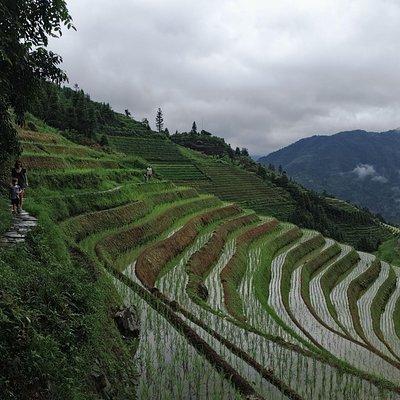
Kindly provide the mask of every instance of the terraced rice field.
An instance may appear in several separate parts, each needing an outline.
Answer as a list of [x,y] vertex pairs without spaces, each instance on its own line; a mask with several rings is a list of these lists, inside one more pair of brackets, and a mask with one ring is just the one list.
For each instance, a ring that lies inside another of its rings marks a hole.
[[375,237],[379,238],[383,241],[387,240],[391,238],[393,234],[397,234],[395,230],[390,229],[390,231],[387,227],[377,224],[374,228],[370,226],[366,226],[361,224],[355,228],[351,225],[343,223],[341,226],[345,234],[343,239],[350,242],[353,237],[360,237],[364,236],[369,237]]
[[109,136],[108,138],[111,146],[116,150],[127,155],[139,155],[150,162],[155,162],[159,161],[163,162],[167,161],[176,162],[188,162],[187,158],[182,155],[179,150],[178,147],[169,140],[162,138],[148,138],[136,137],[114,136]]
[[265,215],[273,215],[280,219],[286,220],[293,211],[295,207],[293,201],[285,191],[271,184],[270,186],[255,175],[244,171],[232,165],[217,162],[213,164],[201,163],[198,164],[199,169],[209,178],[209,181],[203,182],[199,182],[197,186],[200,190],[208,193],[212,193],[224,200],[231,201],[236,201],[244,207],[250,208]]
[[[44,182],[44,188],[32,195],[60,204],[54,217],[71,246],[76,246],[86,257],[104,267],[104,275],[112,278],[123,302],[137,309],[141,323],[140,342],[134,360],[138,368],[138,398],[144,399],[351,399],[400,399],[400,329],[399,324],[400,300],[400,273],[398,269],[312,231],[301,229],[247,209],[242,204],[251,206],[250,198],[262,189],[285,207],[291,207],[283,195],[266,186],[250,192],[251,181],[245,188],[238,204],[228,201],[238,193],[232,190],[234,172],[221,166],[220,172],[205,168],[187,172],[207,177],[199,186],[204,188],[208,178],[222,192],[220,197],[200,193],[192,188],[179,187],[169,181],[155,180],[147,184],[142,182],[139,169],[124,167],[124,159],[120,158],[120,169],[104,163],[93,170],[77,166],[51,174],[44,167],[33,173],[33,182]],[[68,156],[56,151],[47,155],[68,163]],[[47,136],[37,144],[58,142]],[[65,192],[60,197],[60,184]],[[246,201],[246,190],[251,194]]]
[[168,140],[157,138],[152,139],[136,137],[126,137],[110,136],[109,140],[113,148],[128,155],[139,155],[152,165],[157,175],[179,184],[186,183],[196,187],[200,192],[213,194],[226,201],[234,201],[246,208],[250,208],[264,215],[273,215],[281,219],[287,219],[295,209],[295,205],[289,194],[274,185],[264,182],[257,176],[227,163],[186,157],[178,146]]
[[166,179],[170,179],[176,182],[191,182],[208,181],[209,179],[196,165],[189,163],[174,162],[164,163],[157,162],[152,164],[154,168],[156,173],[160,175]]

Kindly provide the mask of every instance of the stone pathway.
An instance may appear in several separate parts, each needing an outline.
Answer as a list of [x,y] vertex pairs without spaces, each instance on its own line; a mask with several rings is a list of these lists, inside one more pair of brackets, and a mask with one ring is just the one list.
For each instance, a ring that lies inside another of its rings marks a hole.
[[10,230],[3,234],[0,238],[0,247],[11,246],[25,241],[27,233],[37,225],[37,219],[22,209],[20,214],[14,214],[12,224]]
[[[8,247],[25,241],[26,236],[28,232],[34,228],[37,224],[37,219],[28,213],[22,209],[20,214],[14,214],[12,224],[9,231],[0,236],[0,247]],[[112,192],[120,190],[122,188],[122,184],[110,189],[94,192],[94,194],[100,194]],[[80,194],[72,194],[68,196],[76,196]]]

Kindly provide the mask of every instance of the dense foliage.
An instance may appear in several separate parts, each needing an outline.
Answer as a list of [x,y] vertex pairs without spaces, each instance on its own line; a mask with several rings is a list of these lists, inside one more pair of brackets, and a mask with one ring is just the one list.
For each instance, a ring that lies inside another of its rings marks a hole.
[[80,137],[88,142],[99,139],[104,140],[103,135],[140,135],[138,136],[148,135],[151,131],[147,124],[136,121],[130,117],[130,113],[121,114],[113,111],[109,104],[92,101],[89,95],[77,87],[73,89],[66,87],[60,87],[43,81],[39,89],[39,95],[34,103],[32,102],[29,109],[32,113],[50,125],[67,132],[68,137],[75,140]]

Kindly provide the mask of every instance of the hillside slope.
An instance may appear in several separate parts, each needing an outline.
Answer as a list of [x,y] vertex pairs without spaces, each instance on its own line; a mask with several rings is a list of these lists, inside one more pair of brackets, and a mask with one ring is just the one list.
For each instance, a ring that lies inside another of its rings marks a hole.
[[[247,149],[234,150],[224,140],[206,131],[177,133],[169,137],[166,131],[159,133],[152,131],[146,119],[140,122],[131,117],[113,111],[108,104],[95,102],[91,100],[89,95],[80,90],[75,91],[69,88],[60,88],[53,84],[45,83],[41,87],[37,101],[31,104],[31,111],[45,121],[63,130],[65,136],[77,143],[103,145],[109,142],[112,147],[128,155],[135,154],[145,158],[156,167],[159,174],[177,183],[189,181],[201,191],[215,194],[225,199],[235,201],[258,212],[296,223],[301,226],[316,229],[336,239],[348,242],[361,250],[373,251],[390,236],[388,230],[383,228],[373,215],[360,209],[355,210],[327,200],[322,196],[317,196],[293,182],[289,182],[281,176],[262,169],[248,157]],[[199,153],[187,151],[182,155],[182,147],[176,146],[173,142],[216,157],[200,158]]]
[[395,130],[380,133],[361,131],[342,132],[331,136],[315,136],[301,140],[289,146],[263,157],[259,161],[264,164],[282,165],[289,175],[308,188],[320,191],[325,190],[330,193],[381,214],[388,220],[396,223],[400,222],[400,176],[398,167],[400,160],[400,130]]
[[256,173],[246,169],[233,160],[227,157],[222,158],[212,157],[179,146],[164,137],[158,135],[154,135],[150,138],[131,136],[109,136],[109,142],[114,149],[128,155],[140,156],[146,159],[155,169],[156,173],[179,184],[189,185],[204,193],[214,194],[223,200],[238,202],[241,206],[252,209],[260,214],[273,216],[282,220],[292,222],[303,227],[314,229],[338,240],[347,242],[361,250],[374,251],[380,243],[392,237],[390,230],[383,226],[372,214],[343,202],[336,202],[311,192],[293,182],[287,180],[286,177],[270,171],[261,176]]
[[[24,162],[30,167],[31,186],[26,209],[38,217],[38,225],[28,236],[28,241],[16,248],[0,249],[2,308],[8,317],[1,320],[1,332],[7,332],[7,354],[1,353],[6,362],[1,385],[8,397],[14,379],[28,373],[23,367],[35,365],[29,380],[20,382],[26,398],[132,398],[134,389],[139,399],[195,398],[246,399],[290,398],[295,399],[399,399],[400,388],[399,270],[318,233],[256,213],[230,201],[161,179],[145,183],[142,176],[146,163],[132,154],[128,157],[75,145],[53,131],[37,133],[23,131]],[[233,170],[231,188],[239,189],[249,176],[242,177],[236,167],[184,151],[178,156],[172,150],[167,153],[179,158],[172,165],[194,165],[204,176],[203,181],[218,188],[217,178]],[[140,341],[136,351],[134,367],[143,373],[135,377],[131,360],[133,354],[114,324],[112,310],[122,301],[136,307],[141,322]],[[22,352],[26,358],[19,360],[16,369],[14,355]],[[26,263],[15,263],[19,254],[24,254]],[[221,167],[216,173],[204,168]],[[117,287],[119,297],[113,292],[112,283]],[[139,154],[150,159],[148,151]],[[97,385],[94,376],[103,377]]]

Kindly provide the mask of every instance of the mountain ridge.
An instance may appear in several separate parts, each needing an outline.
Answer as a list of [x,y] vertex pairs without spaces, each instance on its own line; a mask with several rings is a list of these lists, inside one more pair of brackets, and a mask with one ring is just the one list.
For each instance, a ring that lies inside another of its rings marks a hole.
[[[344,131],[333,135],[315,135],[311,137],[302,139],[288,146],[260,158],[259,162],[265,165],[271,164],[276,166],[281,165],[290,176],[306,187],[320,192],[325,191],[344,199],[381,214],[390,221],[398,223],[400,219],[400,210],[392,204],[400,203],[400,176],[398,166],[400,159],[400,133],[397,128],[382,132],[370,132],[363,130]],[[378,197],[376,192],[380,192],[380,196]]]

